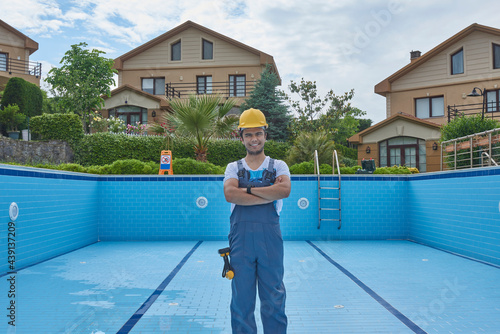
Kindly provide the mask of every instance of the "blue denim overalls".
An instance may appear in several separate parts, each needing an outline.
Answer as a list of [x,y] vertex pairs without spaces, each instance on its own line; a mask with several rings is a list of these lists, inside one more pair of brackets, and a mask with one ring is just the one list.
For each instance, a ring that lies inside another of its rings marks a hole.
[[[286,333],[287,323],[287,318],[285,314],[285,288],[283,282],[284,269],[283,264],[283,242],[280,229],[279,218],[273,202],[264,205],[244,206],[236,205],[230,217],[231,226],[229,236],[231,264],[235,272],[235,276],[232,282],[231,320],[233,333],[257,333],[254,313],[256,298],[256,283],[258,288],[261,305],[260,309],[264,332],[270,334],[279,334]],[[244,168],[241,160],[237,161],[239,186],[245,188],[249,185],[253,187],[263,187],[272,185],[275,181],[276,175],[274,168],[274,160],[271,158],[267,169],[260,171],[249,171]]]

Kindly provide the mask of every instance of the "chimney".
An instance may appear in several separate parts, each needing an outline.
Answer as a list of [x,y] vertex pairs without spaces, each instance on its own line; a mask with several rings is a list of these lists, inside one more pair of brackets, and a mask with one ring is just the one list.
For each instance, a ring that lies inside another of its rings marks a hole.
[[417,50],[418,51],[413,51],[413,49],[410,53],[410,58],[411,62],[412,62],[421,56],[421,52]]

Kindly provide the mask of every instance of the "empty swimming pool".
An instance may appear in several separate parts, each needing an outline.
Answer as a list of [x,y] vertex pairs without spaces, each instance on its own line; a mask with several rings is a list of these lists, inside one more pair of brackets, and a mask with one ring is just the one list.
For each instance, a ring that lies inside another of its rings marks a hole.
[[[227,245],[229,208],[222,195],[222,177],[190,176],[163,177],[133,176],[106,177],[38,170],[1,165],[0,170],[0,216],[3,221],[0,236],[1,301],[5,314],[0,325],[0,332],[36,333],[230,333],[230,282],[221,278],[222,262],[216,250]],[[334,223],[317,228],[318,206],[315,178],[308,176],[292,176],[292,195],[286,199],[281,221],[285,247],[285,280],[290,333],[500,333],[500,184],[500,168],[487,168],[465,172],[432,173],[415,176],[344,176],[342,183],[343,225],[339,231]],[[15,275],[9,269],[9,205],[14,202],[19,206],[19,215],[15,223]],[[15,328],[9,324],[9,306],[15,301]],[[9,297],[12,286],[11,276],[15,276],[15,298]],[[321,181],[335,185],[335,178],[324,176]]]

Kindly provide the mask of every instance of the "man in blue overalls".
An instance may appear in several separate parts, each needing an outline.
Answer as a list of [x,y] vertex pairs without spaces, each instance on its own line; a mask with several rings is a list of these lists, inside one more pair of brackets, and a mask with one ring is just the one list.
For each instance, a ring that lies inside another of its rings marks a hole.
[[233,333],[257,333],[254,311],[256,300],[256,290],[257,284],[261,305],[261,317],[265,334],[286,334],[287,320],[285,313],[285,288],[283,282],[284,269],[283,264],[283,243],[279,222],[279,216],[282,206],[282,199],[288,197],[291,189],[290,172],[285,162],[272,159],[264,154],[264,146],[267,135],[266,130],[268,126],[264,115],[260,110],[248,109],[241,114],[238,128],[240,132],[241,140],[247,151],[247,157],[227,165],[224,181],[224,192],[226,200],[232,204],[231,224],[229,237],[231,264],[234,269],[235,276],[232,283],[231,320]]

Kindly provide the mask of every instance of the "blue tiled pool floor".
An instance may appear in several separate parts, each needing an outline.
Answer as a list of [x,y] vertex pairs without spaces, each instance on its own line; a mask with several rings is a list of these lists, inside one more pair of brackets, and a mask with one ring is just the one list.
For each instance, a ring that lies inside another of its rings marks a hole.
[[[461,257],[408,241],[285,241],[285,285],[287,289],[287,313],[289,321],[289,333],[500,333],[500,268]],[[217,249],[228,246],[224,241],[183,241],[179,242],[100,242],[19,271],[17,275],[17,333],[169,333],[230,333],[230,282],[221,277],[222,260],[217,253]],[[0,284],[2,305],[7,305],[7,279],[3,276]],[[8,333],[12,329],[2,315],[0,333]],[[256,312],[259,333],[262,333],[259,312]]]

